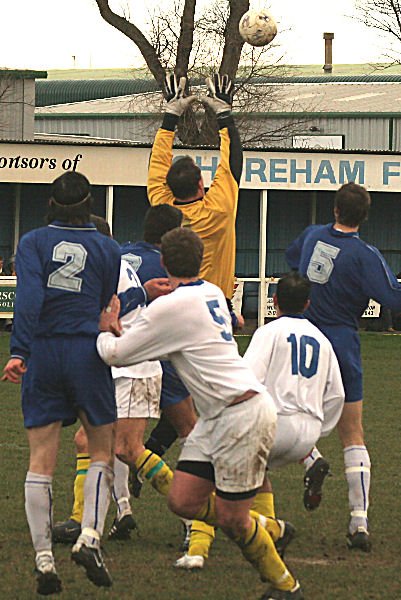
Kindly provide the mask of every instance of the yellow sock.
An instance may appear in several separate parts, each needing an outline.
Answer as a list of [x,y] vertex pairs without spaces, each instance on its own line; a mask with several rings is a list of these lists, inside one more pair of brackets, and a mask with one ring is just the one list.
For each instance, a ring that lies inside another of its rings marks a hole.
[[69,517],[77,522],[81,524],[82,520],[84,507],[84,485],[88,468],[91,461],[90,456],[86,453],[77,453],[76,475],[74,483],[74,502],[71,517]]
[[286,566],[278,554],[269,533],[259,524],[257,519],[251,517],[252,524],[243,537],[235,540],[242,551],[244,556],[254,567],[258,572],[262,580],[271,582],[274,587],[281,590],[290,590],[294,587],[296,582],[287,569]]
[[202,521],[192,521],[190,540],[188,554],[190,556],[203,556],[206,560],[209,556],[209,550],[215,536],[215,528]]
[[135,464],[140,478],[146,478],[157,491],[166,497],[168,494],[173,476],[173,472],[158,455],[147,449],[146,449],[136,461]]
[[207,502],[195,516],[195,520],[202,521],[206,523],[211,526],[215,527],[217,524],[216,520],[215,507],[215,493],[213,492],[209,497]]
[[253,510],[252,509],[249,513],[252,518],[256,519],[259,523],[270,535],[274,543],[278,540],[281,535],[281,528],[277,520],[277,519],[270,517],[266,517]]
[[252,505],[252,509],[256,512],[266,517],[275,518],[274,501],[274,496],[272,492],[259,492],[255,497]]

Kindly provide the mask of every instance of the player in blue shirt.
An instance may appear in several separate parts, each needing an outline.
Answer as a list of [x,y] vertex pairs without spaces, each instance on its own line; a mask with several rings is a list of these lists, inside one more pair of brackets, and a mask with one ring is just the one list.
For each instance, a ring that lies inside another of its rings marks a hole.
[[[163,444],[168,447],[177,439],[177,432],[182,442],[194,427],[196,418],[192,399],[169,361],[162,361],[163,375],[160,408],[174,423],[175,429],[167,417],[157,428],[157,440],[152,439],[144,447],[142,441],[148,419],[138,417],[135,412],[135,397],[133,397],[133,408],[130,418],[123,417],[119,409],[116,439],[116,453],[129,459],[130,467],[134,474],[133,478],[137,483],[135,461],[143,455],[140,465],[145,461],[151,451],[155,455],[164,454]],[[152,207],[147,211],[144,222],[144,241],[122,245],[121,256],[129,264],[140,280],[143,288],[131,288],[118,297],[124,296],[124,313],[135,307],[137,302],[141,303],[149,295],[152,299],[149,286],[153,282],[163,281],[168,276],[161,264],[160,244],[162,235],[167,231],[181,225],[182,213],[178,208],[166,204]],[[83,506],[83,490],[86,470],[90,462],[86,437],[80,428],[75,437],[77,452],[77,473],[74,485],[74,505],[71,517],[66,521],[56,524],[53,531],[53,541],[68,543],[75,541],[80,534]],[[120,500],[126,505],[129,495],[126,482],[122,481],[124,477],[124,471],[118,462],[118,468],[115,472],[115,483],[112,495],[118,504]],[[133,525],[133,520],[125,519],[119,512],[108,537],[116,539],[126,539],[129,535],[129,530]],[[102,220],[97,217],[95,222],[101,232],[110,235],[110,231],[103,231]],[[152,483],[157,489],[157,482],[152,478]],[[160,445],[162,452],[157,452]]]
[[[362,387],[362,371],[358,330],[359,320],[368,304],[370,298],[393,310],[401,310],[401,287],[379,251],[359,238],[359,226],[367,219],[371,197],[364,187],[352,182],[342,186],[335,195],[334,208],[335,223],[325,225],[309,226],[293,243],[287,250],[286,257],[290,266],[309,278],[312,283],[310,306],[305,314],[326,336],[331,342],[339,362],[345,391],[345,405],[337,427],[344,454],[345,471],[348,485],[351,514],[347,536],[347,546],[369,552],[371,547],[367,514],[369,502],[370,470],[370,459],[365,445],[362,421],[363,392]],[[320,500],[322,482],[329,466],[315,448],[311,456],[304,461],[307,469],[305,480],[306,488],[304,500],[306,507],[310,494],[312,500],[315,493]]]
[[30,449],[30,462],[25,484],[26,511],[36,556],[37,592],[45,595],[61,591],[61,582],[56,572],[52,550],[52,480],[62,426],[74,423],[79,416],[87,433],[92,460],[85,485],[85,505],[82,533],[72,551],[72,560],[85,567],[89,579],[99,586],[111,586],[111,580],[100,552],[100,540],[108,507],[113,475],[113,424],[116,419],[116,409],[111,371],[98,356],[96,349],[99,316],[116,290],[120,269],[120,249],[116,242],[100,234],[88,220],[93,203],[88,180],[81,173],[67,172],[53,181],[48,216],[48,226],[33,230],[22,237],[18,246],[16,260],[17,286],[14,314],[14,324],[10,347],[11,357],[4,370],[3,380],[19,383],[22,375],[22,408]]

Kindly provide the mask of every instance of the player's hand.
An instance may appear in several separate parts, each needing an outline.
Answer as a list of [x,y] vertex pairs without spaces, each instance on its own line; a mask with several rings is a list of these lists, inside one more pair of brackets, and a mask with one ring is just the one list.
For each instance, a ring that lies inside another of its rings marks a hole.
[[206,79],[206,83],[208,90],[208,95],[202,97],[202,103],[210,108],[218,115],[222,113],[231,111],[234,91],[232,83],[227,75],[214,74],[213,81],[210,77]]
[[25,363],[22,359],[16,358],[11,358],[8,362],[4,369],[4,374],[1,379],[2,382],[9,381],[17,384],[21,383],[21,378],[23,374],[28,370]]
[[119,319],[120,307],[120,301],[117,295],[113,295],[110,301],[108,306],[102,310],[99,321],[99,330],[113,333],[116,337],[120,337],[122,332],[122,327]]
[[171,292],[171,287],[168,278],[155,278],[147,281],[143,286],[145,289],[149,299],[151,301],[155,299],[160,296],[165,295]]
[[244,328],[245,322],[244,317],[240,314],[238,314],[236,313],[237,322],[235,328],[235,330],[240,330]]
[[184,97],[186,81],[186,77],[181,77],[178,84],[177,83],[176,75],[172,74],[170,76],[166,76],[165,81],[165,88],[167,101],[166,112],[180,116],[198,97],[194,95]]

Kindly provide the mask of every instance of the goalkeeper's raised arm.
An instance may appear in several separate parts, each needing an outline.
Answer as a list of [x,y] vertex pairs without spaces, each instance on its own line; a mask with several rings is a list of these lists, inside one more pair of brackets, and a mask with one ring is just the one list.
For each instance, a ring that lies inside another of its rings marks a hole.
[[235,257],[235,223],[238,199],[239,185],[242,169],[242,148],[238,132],[231,112],[233,93],[233,87],[229,77],[217,75],[206,80],[207,95],[199,98],[204,105],[215,112],[220,134],[220,162],[209,190],[206,193],[200,167],[188,156],[179,159],[172,164],[172,150],[175,128],[182,113],[196,100],[196,96],[185,96],[186,78],[181,78],[178,84],[174,75],[166,79],[167,106],[162,125],[156,135],[151,154],[148,179],[148,197],[151,205],[165,203],[174,204],[182,210],[185,224],[189,225],[202,239],[205,246],[204,257],[200,274],[202,278],[219,286],[227,298],[231,298],[233,290]]

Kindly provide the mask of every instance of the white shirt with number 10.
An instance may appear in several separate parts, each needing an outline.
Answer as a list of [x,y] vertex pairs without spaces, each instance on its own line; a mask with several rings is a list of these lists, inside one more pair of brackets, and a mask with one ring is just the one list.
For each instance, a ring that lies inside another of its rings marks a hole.
[[299,413],[306,413],[322,421],[322,435],[328,435],[337,422],[343,408],[344,392],[338,362],[330,342],[314,325],[301,315],[282,316],[255,331],[244,357],[260,382],[264,384],[274,400],[279,415],[289,415]]

